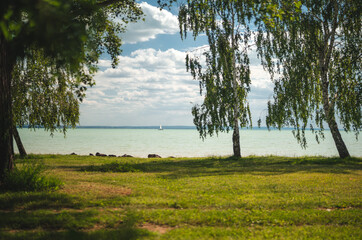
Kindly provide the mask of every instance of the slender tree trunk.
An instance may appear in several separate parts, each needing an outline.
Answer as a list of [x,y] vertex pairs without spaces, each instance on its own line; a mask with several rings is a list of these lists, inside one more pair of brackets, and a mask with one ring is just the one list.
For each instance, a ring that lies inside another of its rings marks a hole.
[[16,127],[14,125],[13,130],[13,134],[17,147],[19,151],[20,156],[23,157],[27,156],[26,150],[25,149],[22,143],[20,136]]
[[233,16],[232,21],[232,34],[231,38],[232,56],[232,74],[234,102],[234,114],[233,135],[233,149],[234,157],[240,158],[241,156],[240,142],[239,127],[239,117],[240,113],[239,112],[240,104],[238,96],[238,86],[236,70],[236,60],[235,51],[238,46],[236,46],[234,34],[235,21],[234,20],[234,12],[232,11]]
[[[232,136],[233,144],[233,151],[234,157],[240,158],[241,156],[240,140],[239,129],[239,119],[238,121],[239,115],[239,104],[237,94],[237,86],[236,75],[234,72],[233,81],[234,95],[235,99],[234,108],[234,115],[233,134],[233,138]],[[233,64],[235,67],[235,58]],[[233,71],[235,72],[235,68]]]
[[324,36],[323,42],[319,51],[319,64],[321,77],[322,87],[323,108],[325,113],[326,119],[339,154],[340,158],[350,157],[348,150],[342,138],[338,128],[335,118],[334,104],[334,100],[330,98],[329,93],[329,76],[328,74],[330,62],[332,59],[332,54],[335,42],[335,36],[337,29],[338,24],[338,20],[337,16],[339,11],[337,1],[333,1],[334,7],[333,21],[331,26],[331,30],[327,31],[330,27],[330,23],[326,20],[323,22]]
[[327,119],[326,120],[330,129],[333,138],[339,154],[340,158],[345,158],[350,156],[349,152],[342,138],[335,119],[334,110],[334,105],[330,103],[332,102],[330,100],[328,88],[329,88],[329,83],[326,70],[328,68],[324,65],[322,60],[323,56],[321,55],[322,56],[320,61],[322,65],[321,68],[322,90],[323,106],[324,111]]
[[329,127],[333,138],[339,154],[340,158],[345,158],[350,157],[349,151],[348,150],[343,140],[339,130],[336,122],[335,119],[330,119],[328,122]]
[[12,112],[11,84],[11,74],[14,64],[13,60],[12,62],[13,57],[10,53],[8,43],[2,34],[0,34],[0,182],[3,178],[5,172],[13,168],[13,151]]
[[234,125],[233,136],[233,151],[234,157],[240,158],[241,156],[240,142],[239,127],[237,122],[235,127]]

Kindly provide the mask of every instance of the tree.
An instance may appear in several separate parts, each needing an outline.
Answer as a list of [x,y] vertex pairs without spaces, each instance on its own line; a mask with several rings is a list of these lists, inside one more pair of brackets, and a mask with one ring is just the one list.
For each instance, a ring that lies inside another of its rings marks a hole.
[[[350,155],[340,133],[337,123],[338,118],[345,131],[353,131],[358,135],[362,125],[361,108],[362,100],[361,85],[361,13],[362,5],[361,1],[347,0],[342,1],[330,0],[276,1],[268,6],[258,5],[264,14],[263,24],[259,26],[259,32],[257,42],[259,54],[263,56],[263,64],[273,76],[275,84],[274,93],[274,101],[268,103],[268,114],[266,120],[268,127],[272,126],[280,128],[284,126],[293,126],[296,132],[295,136],[302,146],[306,146],[305,131],[309,124],[319,142],[319,137],[323,138],[324,122],[327,122],[341,159]],[[321,130],[314,131],[316,127]]]
[[203,50],[202,57],[188,54],[186,61],[187,70],[191,72],[193,78],[200,81],[200,95],[204,90],[205,94],[204,102],[201,106],[195,105],[192,110],[194,118],[194,123],[202,138],[220,131],[226,131],[233,130],[233,152],[235,157],[241,157],[240,148],[240,144],[239,127],[251,126],[251,117],[249,105],[246,99],[247,95],[250,90],[250,74],[248,53],[250,36],[251,32],[249,28],[249,24],[252,16],[252,4],[247,1],[219,0],[215,1],[209,1],[200,0],[196,1],[189,1],[181,7],[179,14],[179,19],[182,37],[187,38],[187,32],[191,30],[194,38],[198,37],[201,34],[206,34],[208,39],[209,47]]
[[[64,67],[74,74],[84,62],[90,62],[96,64],[101,53],[107,51],[113,59],[113,66],[117,65],[117,57],[120,53],[121,40],[117,33],[122,30],[127,22],[138,20],[142,12],[134,0],[97,0],[55,0],[51,1],[41,0],[3,0],[0,4],[0,110],[1,114],[0,123],[0,181],[4,175],[5,171],[13,169],[13,147],[12,143],[13,133],[13,115],[11,89],[12,72],[17,61],[26,58],[26,50],[30,48],[41,49],[46,57],[52,58],[57,67]],[[122,24],[114,23],[113,18],[120,16]]]
[[18,131],[15,125],[13,127],[13,136],[18,148],[20,156],[22,157],[26,157],[27,155],[27,153],[22,142]]
[[21,127],[25,125],[29,128],[36,128],[41,127],[51,132],[51,134],[58,129],[66,133],[66,129],[70,127],[74,128],[79,121],[79,104],[85,96],[86,86],[91,86],[94,84],[93,77],[94,70],[80,64],[80,68],[74,73],[65,67],[58,68],[52,58],[45,58],[43,51],[32,49],[27,49],[27,58],[18,60],[14,68],[12,77],[13,119],[14,125],[13,134],[21,156],[25,156],[26,152],[16,128],[17,126]]

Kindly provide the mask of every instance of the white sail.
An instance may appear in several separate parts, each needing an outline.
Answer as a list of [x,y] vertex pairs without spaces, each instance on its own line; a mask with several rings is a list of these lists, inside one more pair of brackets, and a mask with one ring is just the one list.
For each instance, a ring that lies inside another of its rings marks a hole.
[[163,130],[162,126],[161,124],[159,130]]

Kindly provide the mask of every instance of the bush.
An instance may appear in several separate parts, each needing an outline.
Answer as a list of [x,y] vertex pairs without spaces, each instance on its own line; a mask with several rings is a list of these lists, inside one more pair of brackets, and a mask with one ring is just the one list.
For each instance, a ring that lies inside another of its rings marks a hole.
[[52,177],[44,175],[45,165],[42,163],[33,161],[24,163],[21,167],[15,166],[13,170],[6,173],[0,187],[1,190],[18,191],[51,191],[58,190],[63,184],[59,179]]

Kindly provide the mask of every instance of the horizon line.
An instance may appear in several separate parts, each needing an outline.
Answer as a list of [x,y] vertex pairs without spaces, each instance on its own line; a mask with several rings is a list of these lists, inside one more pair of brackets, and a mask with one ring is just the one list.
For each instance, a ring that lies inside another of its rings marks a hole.
[[[122,125],[118,126],[106,125],[79,125],[74,127],[74,128],[70,127],[67,129],[82,129],[80,128],[99,129],[103,128],[106,129],[139,129],[159,129],[160,125],[144,125],[146,126],[139,125],[135,126],[129,125]],[[259,130],[257,129],[264,130],[296,130],[292,127],[282,127],[281,129],[275,128],[273,127],[269,128],[266,126],[257,127],[259,126],[254,126],[252,127],[239,127],[239,129],[246,130]],[[163,130],[164,129],[197,129],[196,126],[186,125],[162,125]],[[29,128],[29,126],[30,125],[25,125],[21,127],[17,125],[17,128]],[[42,126],[37,126],[34,128],[45,128]],[[314,128],[315,131],[319,131],[321,129],[317,128]],[[306,128],[307,131],[312,130],[311,128]],[[231,127],[228,131],[232,131]],[[330,130],[327,128],[323,130]],[[338,129],[342,131],[345,129]],[[57,128],[62,128],[61,126]]]

